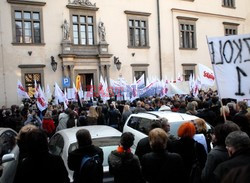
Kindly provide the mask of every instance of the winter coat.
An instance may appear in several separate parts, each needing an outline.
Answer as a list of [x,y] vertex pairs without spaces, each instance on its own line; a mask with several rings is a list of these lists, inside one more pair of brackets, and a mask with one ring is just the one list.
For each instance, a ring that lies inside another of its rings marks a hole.
[[139,160],[137,156],[132,154],[133,153],[125,152],[120,153],[115,150],[111,152],[108,158],[109,167],[109,171],[111,175],[114,175],[114,182],[117,183],[137,183],[142,182],[142,177],[140,168],[140,164]]
[[203,145],[195,141],[194,139],[190,138],[182,138],[178,140],[173,142],[172,144],[172,148],[173,152],[180,154],[183,160],[186,174],[186,178],[188,179],[190,174],[193,163],[195,159],[194,154],[195,154],[194,143],[196,143],[196,150],[197,158],[200,164],[200,165],[202,169],[205,165],[206,160],[207,158],[207,154]]
[[59,122],[57,127],[56,130],[57,131],[64,129],[68,128],[67,127],[67,122],[69,118],[69,115],[63,112],[62,114],[61,112],[58,118]]
[[201,177],[203,182],[206,183],[212,182],[211,181],[211,177],[213,174],[213,172],[217,166],[218,165],[223,162],[227,160],[229,157],[227,150],[224,146],[216,146],[208,153],[207,158],[207,160],[204,168],[202,172],[202,177]]
[[212,182],[221,182],[221,181],[224,177],[231,169],[242,166],[250,164],[250,148],[246,148],[248,149],[242,149],[235,152],[230,158],[230,159],[218,165],[214,172],[214,181]]
[[29,156],[19,163],[19,167],[17,173],[16,171],[16,175],[14,183],[35,183],[33,182],[40,183],[69,183],[68,173],[63,161],[61,157],[59,156],[53,155],[47,152],[45,154],[41,154],[38,156],[33,157]]
[[153,152],[145,154],[142,158],[141,164],[142,168],[142,171],[144,179],[150,183],[181,183],[185,182],[184,175],[185,172],[183,162],[181,156],[175,153],[168,153],[168,152],[164,150],[160,152]]
[[[100,148],[96,146],[92,145],[89,146],[81,147],[69,153],[68,158],[68,166],[70,170],[74,171],[73,177],[74,179],[74,183],[78,183],[79,181],[78,182],[80,175],[80,168],[82,159],[85,155],[92,156],[96,155],[97,153],[100,158],[101,163],[103,163],[103,150]],[[99,171],[95,174],[99,177],[103,177],[103,167],[100,167]],[[98,181],[101,183],[103,181],[102,178]],[[90,183],[87,179],[86,177],[86,183]]]

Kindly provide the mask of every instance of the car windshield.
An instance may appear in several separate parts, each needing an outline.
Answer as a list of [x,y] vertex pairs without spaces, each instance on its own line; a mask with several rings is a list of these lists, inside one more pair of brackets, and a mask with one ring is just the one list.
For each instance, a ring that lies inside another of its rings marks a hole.
[[[92,141],[93,145],[97,146],[101,148],[103,148],[102,149],[104,153],[104,159],[103,166],[108,166],[108,161],[107,163],[108,157],[111,152],[112,151],[116,149],[120,142],[120,136],[118,137],[110,137],[98,138],[92,139]],[[69,153],[78,148],[78,146],[77,142],[75,142],[70,145],[68,153]]]

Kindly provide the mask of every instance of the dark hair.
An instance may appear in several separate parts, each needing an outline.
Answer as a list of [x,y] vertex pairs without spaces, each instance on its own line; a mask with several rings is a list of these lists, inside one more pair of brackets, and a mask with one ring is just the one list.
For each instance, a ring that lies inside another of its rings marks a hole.
[[77,131],[76,136],[78,143],[79,147],[81,147],[88,146],[92,144],[92,141],[91,136],[88,130],[86,129],[81,129]]
[[33,129],[27,133],[26,138],[28,154],[33,156],[34,154],[35,156],[48,152],[48,142],[46,133],[43,130],[39,129]]
[[133,144],[134,140],[134,135],[130,132],[124,132],[121,136],[120,142],[121,144],[125,150],[129,149]]
[[221,124],[217,125],[214,129],[214,134],[216,138],[216,145],[220,145],[225,146],[225,140],[228,134],[234,131],[240,130],[239,126],[232,122],[227,121],[225,124]]

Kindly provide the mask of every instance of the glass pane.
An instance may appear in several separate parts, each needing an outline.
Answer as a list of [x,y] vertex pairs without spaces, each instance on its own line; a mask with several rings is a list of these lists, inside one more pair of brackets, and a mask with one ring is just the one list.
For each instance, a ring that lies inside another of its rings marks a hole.
[[25,36],[25,43],[32,43],[32,38],[29,36]]
[[141,21],[141,27],[146,27],[146,22],[145,21]]
[[86,41],[88,40],[82,38],[81,40],[81,44],[84,45],[86,45]]
[[184,42],[185,38],[184,40],[185,35],[184,37],[184,31],[181,31],[180,38],[181,39],[180,46],[182,48],[184,48],[184,44],[185,40]]
[[73,25],[73,31],[78,31],[78,25]]
[[29,12],[24,12],[24,19],[31,19],[31,13]]
[[194,31],[192,30],[194,30],[194,25],[190,25],[190,30]]
[[82,23],[86,23],[86,17],[85,16],[81,16],[80,19],[81,24]]
[[72,20],[75,24],[76,23],[78,22],[78,16],[73,15]]
[[39,20],[40,19],[39,12],[33,12],[33,19],[35,20]]
[[135,29],[135,46],[139,46],[140,44],[140,36],[139,29]]
[[183,30],[184,30],[184,24],[180,24],[180,29]]
[[138,27],[139,27],[139,21],[135,21],[135,26]]
[[189,30],[189,25],[185,25],[185,30]]
[[78,39],[74,38],[74,44],[79,44]]
[[83,32],[84,31],[85,33],[86,29],[86,26],[85,25],[81,25],[80,27],[80,31]]
[[129,27],[132,27],[133,25],[133,20],[129,20]]
[[141,44],[142,46],[146,46],[146,31],[147,30],[143,29],[141,31]]
[[31,29],[31,22],[24,22],[24,28],[27,29]]
[[94,17],[90,16],[88,18],[88,23],[93,23],[93,18]]
[[35,22],[34,25],[34,29],[40,29],[40,23],[39,22]]
[[190,48],[190,33],[189,32],[185,32],[186,35],[185,40],[185,48]]
[[19,21],[14,22],[16,23],[16,29],[22,29],[22,23],[23,22]]
[[93,39],[89,39],[89,45],[93,45],[94,44],[94,40]]
[[74,38],[78,37],[78,32],[73,32],[73,36]]
[[134,38],[134,29],[132,28],[130,28],[130,33],[129,31],[130,35],[130,45],[133,46],[134,44],[134,40],[133,42]]
[[22,15],[20,11],[15,11],[15,18],[17,19],[21,19],[22,17]]
[[31,30],[29,29],[25,29],[25,36],[31,36]]

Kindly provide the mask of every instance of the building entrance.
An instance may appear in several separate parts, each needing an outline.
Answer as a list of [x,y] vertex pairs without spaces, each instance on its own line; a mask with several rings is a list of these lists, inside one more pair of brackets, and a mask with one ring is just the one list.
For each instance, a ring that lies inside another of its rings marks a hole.
[[92,73],[87,73],[81,74],[81,73],[79,74],[81,78],[81,83],[83,91],[88,91],[90,90],[91,80],[92,80],[94,86],[94,74]]

